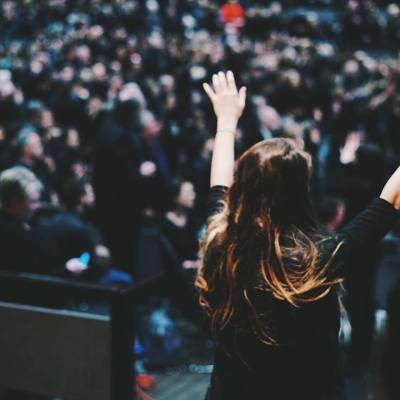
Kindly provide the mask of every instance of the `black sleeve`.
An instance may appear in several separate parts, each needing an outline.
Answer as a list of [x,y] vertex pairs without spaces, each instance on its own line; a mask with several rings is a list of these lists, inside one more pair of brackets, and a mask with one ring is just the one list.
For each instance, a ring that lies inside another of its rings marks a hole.
[[223,207],[223,200],[227,191],[228,188],[226,186],[218,185],[210,188],[210,189],[207,206],[207,219],[221,211]]
[[376,244],[385,236],[387,232],[391,230],[399,219],[400,213],[388,202],[380,198],[376,198],[372,202],[366,209],[359,214],[340,231],[338,236],[343,240],[346,248],[346,253],[351,253],[355,250],[360,249],[366,249]]

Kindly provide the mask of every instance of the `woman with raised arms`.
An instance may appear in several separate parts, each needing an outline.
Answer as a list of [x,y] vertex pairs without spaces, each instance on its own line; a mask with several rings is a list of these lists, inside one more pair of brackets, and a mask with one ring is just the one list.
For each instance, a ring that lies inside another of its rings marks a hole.
[[[339,360],[338,339],[340,313],[339,290],[347,258],[379,242],[398,220],[400,204],[400,168],[393,174],[378,197],[358,216],[334,236],[325,236],[317,223],[310,195],[311,157],[291,140],[282,138],[269,139],[257,143],[240,156],[235,167],[234,141],[236,126],[245,106],[246,88],[237,89],[233,72],[214,74],[211,86],[204,83],[204,88],[212,103],[217,119],[217,130],[212,160],[207,230],[202,246],[202,265],[196,279],[201,304],[208,314],[217,342],[213,372],[207,396],[207,400],[288,400],[323,400],[344,399],[344,393]],[[363,272],[360,267],[360,280]]]

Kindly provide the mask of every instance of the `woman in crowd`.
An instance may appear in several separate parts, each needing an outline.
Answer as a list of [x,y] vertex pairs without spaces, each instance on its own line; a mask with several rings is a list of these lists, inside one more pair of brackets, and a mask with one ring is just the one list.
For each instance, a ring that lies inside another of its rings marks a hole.
[[198,246],[198,238],[199,222],[193,216],[191,212],[195,205],[196,194],[192,183],[178,178],[174,178],[169,185],[170,204],[167,212],[164,213],[160,220],[160,226],[163,233],[172,246],[183,267],[190,268],[191,264],[197,260]]
[[234,170],[234,132],[245,105],[246,89],[237,90],[233,74],[221,72],[213,76],[213,85],[204,84],[204,88],[212,103],[217,117],[217,129],[211,171],[208,225],[202,248],[203,262],[196,281],[200,294],[200,302],[207,312],[218,343],[212,377],[207,399],[262,399],[277,400],[298,399],[321,400],[342,399],[344,395],[338,353],[338,336],[340,311],[339,290],[347,260],[382,239],[398,219],[400,204],[400,167],[386,184],[380,196],[342,230],[331,236],[324,236],[317,223],[310,197],[311,158],[290,139],[278,138],[261,141],[246,151],[239,159]]
[[161,217],[159,221],[161,232],[161,246],[168,275],[170,284],[171,296],[175,303],[183,310],[187,311],[190,316],[199,311],[198,303],[193,293],[193,281],[197,267],[199,262],[198,258],[199,246],[198,235],[200,228],[200,221],[193,216],[193,210],[195,205],[196,195],[193,184],[189,181],[176,177],[171,180],[168,187],[170,202],[168,209]]

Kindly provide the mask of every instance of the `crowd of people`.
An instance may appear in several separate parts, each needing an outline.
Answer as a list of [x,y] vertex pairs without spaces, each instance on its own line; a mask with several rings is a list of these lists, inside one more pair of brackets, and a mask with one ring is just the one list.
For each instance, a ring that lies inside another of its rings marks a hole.
[[[240,85],[247,86],[248,100],[236,137],[237,156],[259,140],[279,136],[290,137],[312,154],[314,164],[313,191],[322,221],[328,230],[335,230],[362,209],[380,189],[385,178],[398,164],[400,152],[400,70],[396,50],[400,42],[400,8],[396,2],[380,0],[237,1],[189,0],[82,0],[18,1],[6,0],[0,3],[0,258],[1,269],[65,274],[96,281],[129,284],[136,275],[137,244],[148,221],[156,225],[182,269],[196,269],[198,245],[205,217],[214,129],[212,111],[201,86],[218,70],[233,70]],[[361,319],[354,326],[357,362],[364,363],[370,341],[364,327],[372,325],[371,314],[364,311],[373,308],[372,290],[379,249],[372,249],[356,263],[364,263],[367,273],[363,284],[350,272],[349,283],[350,310]]]

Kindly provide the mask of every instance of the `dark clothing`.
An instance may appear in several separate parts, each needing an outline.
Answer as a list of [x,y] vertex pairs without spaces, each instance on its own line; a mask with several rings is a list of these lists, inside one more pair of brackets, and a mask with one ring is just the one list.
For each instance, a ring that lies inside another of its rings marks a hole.
[[[286,400],[292,399],[329,400],[343,399],[343,388],[339,361],[338,338],[340,311],[337,292],[333,291],[320,300],[295,308],[288,303],[277,299],[265,292],[255,297],[253,302],[259,317],[267,316],[265,322],[277,341],[278,346],[268,346],[261,343],[254,335],[251,328],[235,328],[230,325],[220,335],[215,357],[215,366],[207,399],[216,400],[251,399]],[[329,260],[332,252],[341,241],[342,243],[331,269],[332,276],[343,276],[341,267],[346,265],[347,258],[382,239],[398,219],[399,213],[387,202],[381,199],[375,199],[370,205],[342,230],[336,235],[329,238],[320,249],[323,259]],[[220,185],[211,189],[209,200],[209,217],[220,210],[220,203],[226,189]]]
[[[161,209],[165,193],[165,175],[169,174],[167,159],[162,146],[159,142],[153,142],[153,147],[150,147],[149,143],[135,133],[134,129],[125,127],[115,119],[110,118],[104,122],[97,141],[94,160],[93,185],[96,196],[96,205],[99,222],[107,244],[111,249],[114,264],[132,273],[134,261],[134,253],[133,249],[142,220],[142,212],[145,207],[151,207],[157,210]],[[157,166],[157,171],[153,177],[145,177],[140,174],[140,165],[145,161],[153,161]]]
[[168,287],[170,296],[174,304],[187,313],[188,317],[192,318],[201,313],[195,293],[193,291],[194,269],[185,270],[182,265],[183,261],[188,260],[196,260],[198,256],[199,245],[198,234],[199,225],[194,219],[189,216],[185,226],[178,226],[164,215],[159,219],[159,223],[161,231],[161,246]]
[[99,233],[96,228],[89,223],[85,221],[76,213],[59,208],[55,208],[52,210],[43,210],[36,218],[36,223],[41,232],[45,232],[52,236],[55,242],[58,244],[59,254],[64,263],[73,258],[79,258],[82,253],[86,252],[90,253],[92,260],[95,254],[95,246],[101,244],[101,238]]
[[54,242],[51,237],[8,214],[4,210],[0,210],[0,269],[12,272],[26,272],[47,274],[60,272],[62,268],[62,260],[60,260],[58,252]]
[[[353,375],[361,373],[368,365],[370,358],[374,331],[375,307],[375,298],[374,294],[376,273],[382,256],[382,251],[380,243],[366,247],[362,252],[357,252],[347,260],[347,266],[344,271],[346,296],[345,306],[352,326],[351,341],[349,348],[349,355],[346,359],[347,363],[346,370]],[[339,164],[336,188],[335,192],[346,201],[346,221],[350,221],[360,212],[365,209],[385,182],[385,160],[383,152],[373,144],[366,144],[359,148],[357,162],[345,165]],[[360,268],[363,272],[363,278],[360,279]]]
[[35,219],[36,225],[41,233],[44,233],[51,237],[58,250],[58,255],[64,265],[69,260],[73,258],[79,258],[82,254],[87,252],[90,256],[89,267],[86,271],[79,275],[79,279],[104,284],[133,284],[132,277],[128,274],[115,268],[108,266],[99,264],[96,259],[96,247],[103,244],[102,238],[98,230],[77,213],[57,207],[50,208],[43,208],[38,214]]
[[193,260],[197,259],[199,247],[199,243],[198,234],[199,224],[194,221],[193,218],[188,217],[188,220],[185,226],[178,226],[164,215],[160,218],[159,222],[162,233],[172,246],[177,256],[181,262],[188,260]]
[[124,127],[111,118],[105,121],[99,135],[95,150],[93,183],[96,194],[96,203],[100,219],[109,222],[115,222],[115,219],[136,223],[140,210],[143,206],[142,189],[142,179],[139,173],[139,169],[142,159],[138,147],[138,139],[135,133]]
[[134,260],[133,248],[140,222],[140,213],[143,207],[143,180],[139,173],[141,158],[138,148],[136,135],[113,119],[107,119],[104,124],[99,134],[95,151],[93,177],[93,185],[96,197],[96,210],[99,218],[98,222],[108,246],[111,250],[114,264],[132,273]]

